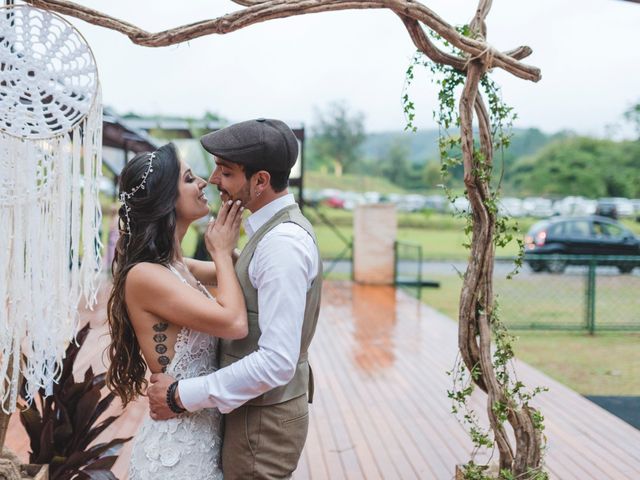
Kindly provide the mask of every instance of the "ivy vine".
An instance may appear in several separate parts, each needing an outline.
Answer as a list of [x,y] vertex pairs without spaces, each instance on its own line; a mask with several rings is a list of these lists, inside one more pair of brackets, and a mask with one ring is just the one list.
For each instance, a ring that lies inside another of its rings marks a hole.
[[[458,197],[446,183],[452,169],[463,164],[460,133],[460,118],[457,101],[466,80],[465,73],[450,66],[435,62],[418,50],[411,60],[406,72],[402,100],[406,123],[405,130],[416,132],[416,108],[408,93],[417,68],[425,68],[430,74],[430,80],[438,86],[438,108],[432,113],[439,130],[439,151],[441,163],[442,187],[449,201],[454,204]],[[499,87],[486,73],[480,80],[480,91],[488,105],[494,151],[499,153],[501,164],[499,175],[494,176],[493,167],[486,161],[475,139],[473,149],[474,175],[481,180],[485,180],[490,189],[490,196],[484,201],[488,211],[495,219],[495,228],[492,241],[496,247],[502,247],[515,240],[519,248],[514,270],[507,275],[508,280],[518,273],[523,262],[524,246],[518,224],[499,210],[500,191],[504,174],[504,150],[509,147],[512,135],[511,130],[517,115],[513,109],[503,101]],[[481,426],[477,415],[468,403],[475,388],[474,380],[480,375],[479,364],[469,370],[458,355],[454,367],[446,373],[452,377],[452,388],[447,392],[452,404],[452,412],[467,431],[474,446],[470,461],[463,466],[464,478],[468,480],[490,480],[488,466],[473,462],[481,448],[495,451],[494,439],[490,429]],[[548,389],[539,386],[529,391],[515,373],[512,363],[514,357],[513,344],[516,340],[501,321],[498,300],[495,298],[490,316],[494,348],[492,362],[498,380],[504,393],[505,403],[496,402],[492,407],[500,423],[507,422],[509,413],[515,410],[528,407],[533,397]],[[457,210],[456,215],[465,218],[465,247],[469,248],[473,222],[471,213]],[[460,58],[464,58],[464,54],[433,32],[429,32],[430,38]],[[548,480],[548,474],[542,468],[527,473],[526,480]],[[534,428],[544,436],[544,418],[539,412],[534,411]],[[462,35],[471,36],[471,30],[467,24],[456,28]],[[500,479],[515,480],[511,472],[504,470],[498,473]]]

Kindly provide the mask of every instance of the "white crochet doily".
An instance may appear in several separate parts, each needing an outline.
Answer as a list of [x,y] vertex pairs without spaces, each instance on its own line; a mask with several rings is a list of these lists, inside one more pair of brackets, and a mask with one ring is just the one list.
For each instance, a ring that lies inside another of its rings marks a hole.
[[93,103],[98,87],[98,77],[95,59],[87,43],[71,24],[55,14],[26,6],[0,7],[0,130],[14,136],[33,139],[46,138],[69,131],[87,115]]

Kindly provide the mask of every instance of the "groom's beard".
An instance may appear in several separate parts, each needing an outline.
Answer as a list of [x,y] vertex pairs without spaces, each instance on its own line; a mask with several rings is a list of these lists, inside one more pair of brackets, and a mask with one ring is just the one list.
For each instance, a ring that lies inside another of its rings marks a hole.
[[222,189],[218,186],[220,194],[221,201],[224,202],[231,200],[235,202],[237,200],[241,200],[241,206],[245,206],[250,200],[250,195],[249,184],[247,183],[239,191],[232,195],[228,190]]

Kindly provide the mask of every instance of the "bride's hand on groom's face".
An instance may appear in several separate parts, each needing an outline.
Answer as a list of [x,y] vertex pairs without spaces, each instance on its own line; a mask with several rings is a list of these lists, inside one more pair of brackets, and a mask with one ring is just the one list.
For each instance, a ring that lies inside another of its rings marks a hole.
[[204,235],[206,247],[212,257],[219,254],[224,254],[231,255],[238,242],[240,225],[241,224],[243,208],[239,200],[235,202],[230,201],[226,202],[221,206],[216,219],[210,222]]

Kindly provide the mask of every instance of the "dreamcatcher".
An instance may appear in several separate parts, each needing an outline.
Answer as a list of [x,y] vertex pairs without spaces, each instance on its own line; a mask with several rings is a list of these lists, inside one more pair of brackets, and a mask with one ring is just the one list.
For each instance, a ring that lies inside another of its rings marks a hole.
[[95,303],[101,262],[99,228],[101,219],[98,182],[101,171],[102,110],[97,70],[93,55],[87,43],[71,24],[55,14],[26,6],[8,6],[0,9],[0,399],[5,410],[15,410],[20,372],[27,382],[27,395],[32,398],[40,386],[50,387],[59,373],[65,347],[74,336],[77,328],[79,302],[84,297],[89,307]]

